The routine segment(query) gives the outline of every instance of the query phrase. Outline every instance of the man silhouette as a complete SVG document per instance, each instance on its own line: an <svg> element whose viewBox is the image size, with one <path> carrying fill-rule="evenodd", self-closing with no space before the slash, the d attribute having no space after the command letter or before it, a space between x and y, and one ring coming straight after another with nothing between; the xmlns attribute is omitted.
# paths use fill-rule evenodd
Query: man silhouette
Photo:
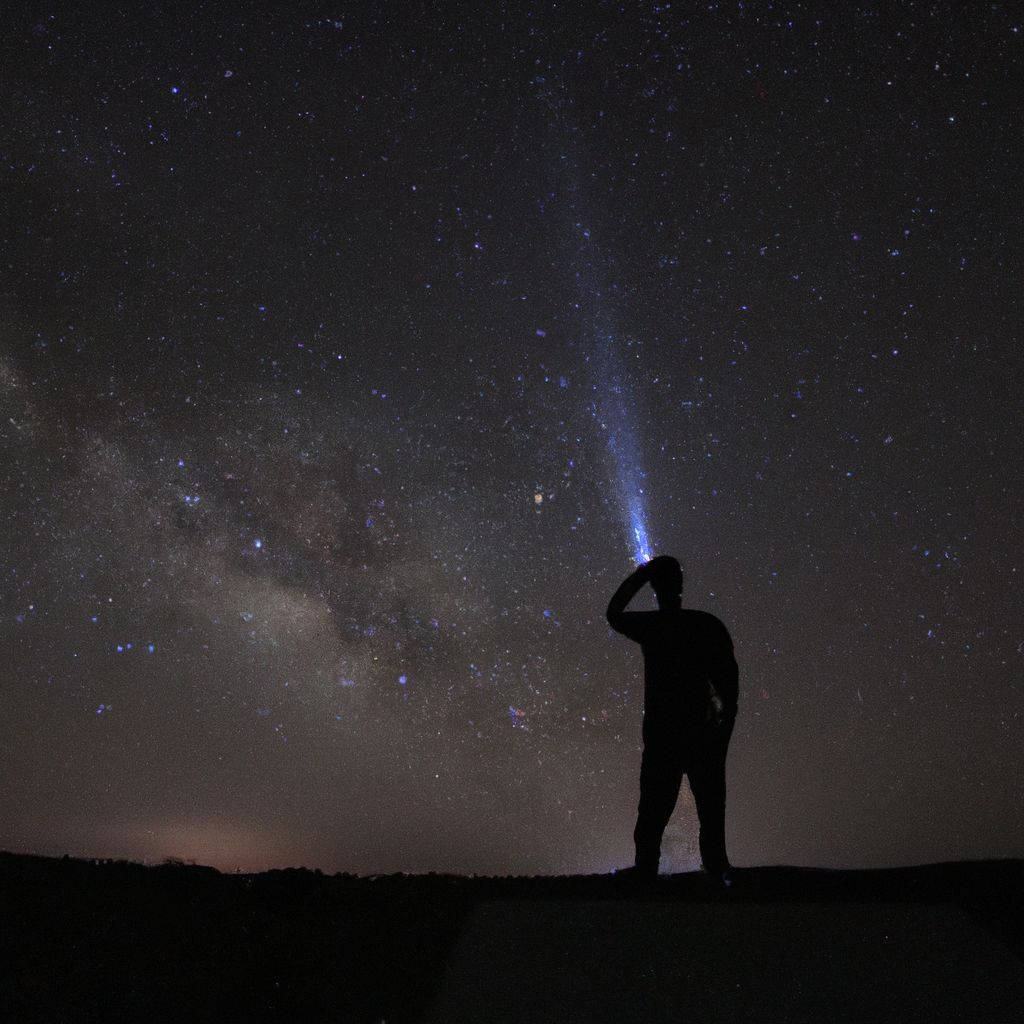
<svg viewBox="0 0 1024 1024"><path fill-rule="evenodd" d="M677 800L683 773L687 775L699 818L699 845L703 868L727 884L731 883L725 838L726 754L737 711L738 673L731 638L724 624L712 614L680 607L684 575L677 560L670 556L659 556L638 567L620 586L609 602L607 618L612 628L642 645L645 666L643 740L638 816L634 832L635 865L632 873L641 878L657 877L662 837ZM625 608L647 582L654 588L659 607L657 611L627 612Z"/></svg>

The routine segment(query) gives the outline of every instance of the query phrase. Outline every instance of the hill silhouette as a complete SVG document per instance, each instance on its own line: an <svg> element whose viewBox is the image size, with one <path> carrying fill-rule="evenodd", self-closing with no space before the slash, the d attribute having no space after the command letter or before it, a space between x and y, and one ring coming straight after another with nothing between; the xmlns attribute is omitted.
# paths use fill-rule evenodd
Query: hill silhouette
<svg viewBox="0 0 1024 1024"><path fill-rule="evenodd" d="M244 876L178 863L149 867L127 862L48 858L0 853L0 955L5 966L0 1011L10 1021L286 1020L290 1021L629 1020L873 1021L1020 1020L1024 995L1024 862L1017 860L953 863L886 870L842 871L773 867L740 869L733 889L721 890L700 874L669 875L647 885L609 876L489 878L438 875L358 877L289 869Z"/></svg>

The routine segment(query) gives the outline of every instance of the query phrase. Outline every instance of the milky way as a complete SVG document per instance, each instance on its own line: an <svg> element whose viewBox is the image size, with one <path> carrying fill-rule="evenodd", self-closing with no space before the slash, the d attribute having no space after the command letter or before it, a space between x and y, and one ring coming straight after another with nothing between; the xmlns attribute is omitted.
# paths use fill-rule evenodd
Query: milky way
<svg viewBox="0 0 1024 1024"><path fill-rule="evenodd" d="M0 848L49 853L193 859L226 868L300 864L332 871L601 872L631 861L642 708L640 652L605 625L605 604L646 547L678 556L687 572L684 604L716 613L732 631L740 672L740 711L730 751L728 829L734 863L863 866L1024 854L1021 358L1021 9L1013 4L595 4L561 7L352 6L324 18L284 5L155 10L136 5L106 17L23 6L5 15L0 363L0 471L3 535ZM683 798L665 841L665 870L696 866L693 807Z"/></svg>

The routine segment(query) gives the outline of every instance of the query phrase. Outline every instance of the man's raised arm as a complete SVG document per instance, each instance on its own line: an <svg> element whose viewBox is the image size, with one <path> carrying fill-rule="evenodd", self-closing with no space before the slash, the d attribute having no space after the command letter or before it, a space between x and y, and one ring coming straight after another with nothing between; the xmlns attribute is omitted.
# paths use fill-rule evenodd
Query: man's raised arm
<svg viewBox="0 0 1024 1024"><path fill-rule="evenodd" d="M627 631L628 614L624 610L632 599L650 579L649 562L640 566L623 581L610 600L606 614L609 625L618 632L630 635Z"/></svg>

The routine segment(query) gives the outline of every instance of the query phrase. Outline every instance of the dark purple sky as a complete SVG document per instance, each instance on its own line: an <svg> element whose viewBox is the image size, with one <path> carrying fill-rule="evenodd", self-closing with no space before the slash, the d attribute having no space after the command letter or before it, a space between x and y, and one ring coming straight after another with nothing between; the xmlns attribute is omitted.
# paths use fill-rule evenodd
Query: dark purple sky
<svg viewBox="0 0 1024 1024"><path fill-rule="evenodd" d="M22 851L197 860L226 868L296 864L348 871L592 872L631 862L642 703L640 652L605 626L604 605L631 565L634 526L687 568L686 605L715 612L733 633L741 675L740 712L730 754L729 836L734 863L863 866L1024 854L1021 356L1023 8L1005 3L441 5L128 5L120 11L22 3L3 13L0 148L0 513L3 531L0 847ZM684 796L665 840L665 870L696 866L692 803Z"/></svg>

